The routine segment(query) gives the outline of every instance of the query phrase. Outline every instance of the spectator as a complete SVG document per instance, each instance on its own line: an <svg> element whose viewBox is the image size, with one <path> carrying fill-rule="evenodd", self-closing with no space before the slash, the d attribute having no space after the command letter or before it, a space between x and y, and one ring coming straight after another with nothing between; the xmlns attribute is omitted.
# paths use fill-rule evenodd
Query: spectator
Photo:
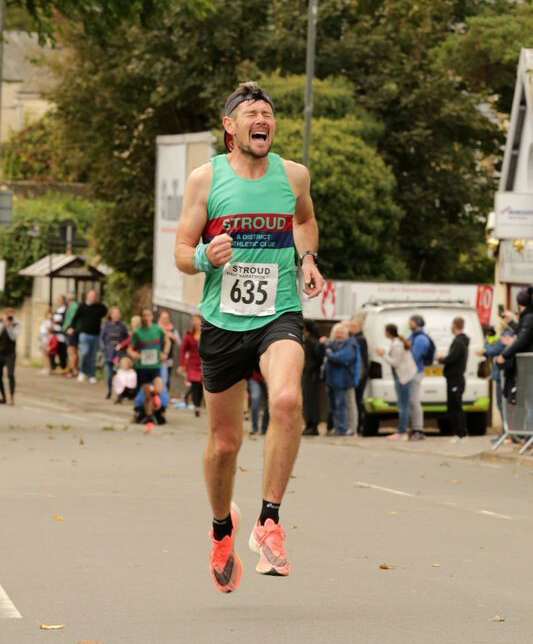
<svg viewBox="0 0 533 644"><path fill-rule="evenodd" d="M116 354L116 346L125 340L129 335L126 327L120 320L121 316L120 311L115 305L109 309L109 320L105 322L102 328L100 338L101 345L104 355L104 373L108 389L106 399L110 399L112 394L112 383L115 365L118 361Z"/></svg>
<svg viewBox="0 0 533 644"><path fill-rule="evenodd" d="M164 331L157 325L153 323L153 314L150 308L144 308L141 313L141 326L133 333L128 350L130 357L135 360L135 369L137 373L137 387L143 389L144 397L144 421L147 427L146 431L151 431L154 422L153 411L158 411L161 407L160 395L163 391L164 386L161 376L161 361L167 358L170 342L166 337Z"/></svg>
<svg viewBox="0 0 533 644"><path fill-rule="evenodd" d="M78 381L82 382L88 378L91 384L96 384L96 355L98 350L102 319L107 314L107 307L98 301L98 297L95 290L91 289L87 294L85 303L79 306L73 318L68 331L69 335L73 335L75 331L76 325L79 321L79 342L80 364L80 372L78 376Z"/></svg>
<svg viewBox="0 0 533 644"><path fill-rule="evenodd" d="M391 434L388 438L393 440L398 439L406 439L409 422L410 406L410 398L413 382L417 372L417 367L407 341L399 335L397 326L393 324L388 324L385 328L385 337L391 341L389 349L387 352L382 348L377 348L376 353L386 361L391 366L395 384L399 410L399 424L397 432Z"/></svg>
<svg viewBox="0 0 533 644"><path fill-rule="evenodd" d="M502 342L507 345L505 350L497 359L498 364L504 366L506 380L504 394L512 404L516 401L516 361L515 357L517 353L529 352L533 351L533 287L529 287L521 290L517 296L517 301L519 312L518 324L513 319L513 314L510 312L506 312L505 317L515 334L515 338L507 337L502 337Z"/></svg>
<svg viewBox="0 0 533 644"><path fill-rule="evenodd" d="M132 400L135 398L137 387L137 374L133 368L133 364L130 358L124 355L120 360L118 369L113 379L113 389L117 396L114 404L121 404L123 399L126 398Z"/></svg>
<svg viewBox="0 0 533 644"><path fill-rule="evenodd" d="M466 437L466 424L465 415L462 404L462 398L465 386L464 374L467 366L469 339L464 333L464 318L456 317L452 322L452 333L455 337L449 349L447 356L438 356L437 361L444 365L444 374L447 384L447 409L450 426L455 435L451 442L462 442Z"/></svg>
<svg viewBox="0 0 533 644"><path fill-rule="evenodd" d="M55 370L56 366L56 355L59 361L59 367L64 373L67 367L67 349L66 336L63 330L63 324L67 308L66 303L66 298L61 294L57 299L57 306L52 315L53 331L57 343L56 350L52 355L52 370Z"/></svg>
<svg viewBox="0 0 533 644"><path fill-rule="evenodd" d="M355 345L349 337L347 327L340 323L334 326L332 330L333 341L326 345L326 379L327 385L331 388L335 405L335 435L347 435L347 390L353 386L353 382L356 357Z"/></svg>
<svg viewBox="0 0 533 644"><path fill-rule="evenodd" d="M67 306L62 327L66 335L67 352L69 372L67 377L77 377L79 372L79 359L78 355L79 333L79 321L77 321L73 333L69 335L68 331L72 324L73 319L79 306L75 292L71 291L67 296Z"/></svg>
<svg viewBox="0 0 533 644"><path fill-rule="evenodd" d="M51 371L51 362L49 352L49 347L52 336L52 311L47 308L43 320L39 326L38 339L43 359L43 367L40 373L43 375L50 375Z"/></svg>
<svg viewBox="0 0 533 644"><path fill-rule="evenodd" d="M505 350L506 346L501 337L495 331L493 327L486 327L483 329L485 338L484 349L478 350L477 353L480 356L484 356L492 364L491 377L495 384L496 396L496 402L503 424L503 400L501 380L501 373L496 358ZM514 336L513 332L504 322L501 336ZM502 435L494 437L491 440L496 443Z"/></svg>
<svg viewBox="0 0 533 644"><path fill-rule="evenodd" d="M15 317L14 309L8 308L4 312L0 324L0 404L5 404L14 405L15 383L16 343L17 338L20 333L20 326ZM9 397L6 396L3 379L4 366L6 368L8 380L9 392Z"/></svg>
<svg viewBox="0 0 533 644"><path fill-rule="evenodd" d="M433 363L435 355L435 345L425 331L425 322L422 316L415 315L410 318L409 323L411 334L409 340L410 347L417 369L417 374L413 380L410 398L410 422L411 430L409 436L409 440L421 440L425 438L423 431L424 427L424 416L420 396L421 385L424 375L425 367Z"/></svg>
<svg viewBox="0 0 533 644"><path fill-rule="evenodd" d="M361 363L359 383L355 388L356 399L358 419L358 433L362 434L364 419L364 408L363 397L367 382L369 366L368 344L362 330L363 319L360 315L351 319L349 323L350 336L354 338L357 342L359 347L361 359Z"/></svg>
<svg viewBox="0 0 533 644"><path fill-rule="evenodd" d="M197 315L193 315L191 322L191 328L185 335L180 350L180 360L178 372L185 377L186 381L190 383L191 391L195 414L198 418L200 414L200 407L202 402L203 392L201 366L201 362L199 354L199 345L201 330L201 318Z"/></svg>
<svg viewBox="0 0 533 644"><path fill-rule="evenodd" d="M172 369L174 363L173 359L175 346L179 346L180 340L179 334L171 320L169 312L165 310L162 310L159 315L157 324L162 328L170 342L170 348L167 360L162 365L162 378L166 387L170 390L170 384Z"/></svg>
<svg viewBox="0 0 533 644"><path fill-rule="evenodd" d="M358 418L358 410L356 400L356 389L360 382L361 368L361 352L358 341L355 337L349 334L349 322L344 323L347 328L350 340L352 341L355 351L355 363L353 369L353 381L352 386L347 389L347 435L357 435L359 427Z"/></svg>
<svg viewBox="0 0 533 644"><path fill-rule="evenodd" d="M320 397L321 368L324 356L324 346L326 339L321 342L318 330L314 322L310 320L304 320L304 367L302 377L303 409L303 415L305 423L305 427L302 433L305 436L319 436L318 426L320 419L319 401Z"/></svg>
<svg viewBox="0 0 533 644"><path fill-rule="evenodd" d="M115 350L119 358L119 359L127 355L127 347L130 345L132 336L135 331L141 327L141 316L135 315L130 318L129 330L128 331L129 335L121 342L116 345Z"/></svg>
<svg viewBox="0 0 533 644"><path fill-rule="evenodd" d="M263 414L260 433L263 435L267 432L269 422L268 399L268 395L266 383L259 369L255 369L251 377L248 381L248 385L250 397L252 427L251 434L257 434L259 431L259 417L261 405L263 405Z"/></svg>

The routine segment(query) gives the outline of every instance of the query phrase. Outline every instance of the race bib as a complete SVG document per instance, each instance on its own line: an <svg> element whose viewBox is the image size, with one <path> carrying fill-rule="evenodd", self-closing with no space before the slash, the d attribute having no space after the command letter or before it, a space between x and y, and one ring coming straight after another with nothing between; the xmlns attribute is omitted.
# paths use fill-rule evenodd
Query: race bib
<svg viewBox="0 0 533 644"><path fill-rule="evenodd" d="M157 364L158 360L158 353L156 349L143 349L141 352L141 357L140 362L142 366L147 365L152 365Z"/></svg>
<svg viewBox="0 0 533 644"><path fill-rule="evenodd" d="M265 316L274 314L276 310L275 306L278 280L278 264L248 263L226 264L223 270L220 307L220 312L244 316Z"/></svg>

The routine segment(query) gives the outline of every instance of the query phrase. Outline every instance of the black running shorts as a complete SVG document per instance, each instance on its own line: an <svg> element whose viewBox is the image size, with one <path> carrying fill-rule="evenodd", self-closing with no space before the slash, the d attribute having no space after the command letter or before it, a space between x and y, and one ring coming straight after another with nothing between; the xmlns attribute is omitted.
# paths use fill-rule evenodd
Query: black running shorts
<svg viewBox="0 0 533 644"><path fill-rule="evenodd" d="M215 326L204 320L202 322L199 351L202 362L203 383L206 390L212 393L218 393L226 390L238 382L251 376L253 371L258 365L260 356L264 353L273 342L287 339L296 341L303 346L303 315L299 312L289 312L282 315L268 324L260 328L242 332L225 330Z"/></svg>

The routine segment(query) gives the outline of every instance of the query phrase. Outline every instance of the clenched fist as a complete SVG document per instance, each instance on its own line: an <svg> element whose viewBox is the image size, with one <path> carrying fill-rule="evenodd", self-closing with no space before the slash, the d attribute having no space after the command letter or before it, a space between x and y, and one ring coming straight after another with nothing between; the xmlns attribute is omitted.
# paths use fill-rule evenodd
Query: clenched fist
<svg viewBox="0 0 533 644"><path fill-rule="evenodd" d="M225 233L220 235L215 236L208 245L206 249L206 255L211 265L216 268L225 264L231 260L232 254L232 237Z"/></svg>

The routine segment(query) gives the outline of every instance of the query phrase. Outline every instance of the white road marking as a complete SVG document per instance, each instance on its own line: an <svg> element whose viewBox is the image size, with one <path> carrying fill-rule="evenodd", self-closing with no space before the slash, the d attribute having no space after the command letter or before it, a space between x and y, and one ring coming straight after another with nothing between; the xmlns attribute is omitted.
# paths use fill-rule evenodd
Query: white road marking
<svg viewBox="0 0 533 644"><path fill-rule="evenodd" d="M415 497L416 495L411 493L384 487L362 482L357 482L354 484L360 487L374 489L385 492L401 496L410 497Z"/></svg>
<svg viewBox="0 0 533 644"><path fill-rule="evenodd" d="M22 618L21 614L11 600L0 584L0 618Z"/></svg>
<svg viewBox="0 0 533 644"><path fill-rule="evenodd" d="M416 498L440 505L444 505L450 507L459 507L459 508L487 516L509 520L513 520L513 517L506 515L482 509L481 510L469 508L452 501L442 501L403 491L376 485L364 482L356 481L354 486L362 488L372 489L400 496L412 498Z"/></svg>
<svg viewBox="0 0 533 644"><path fill-rule="evenodd" d="M478 512L481 514L509 520L513 520L511 516L501 514L486 510L479 510Z"/></svg>

